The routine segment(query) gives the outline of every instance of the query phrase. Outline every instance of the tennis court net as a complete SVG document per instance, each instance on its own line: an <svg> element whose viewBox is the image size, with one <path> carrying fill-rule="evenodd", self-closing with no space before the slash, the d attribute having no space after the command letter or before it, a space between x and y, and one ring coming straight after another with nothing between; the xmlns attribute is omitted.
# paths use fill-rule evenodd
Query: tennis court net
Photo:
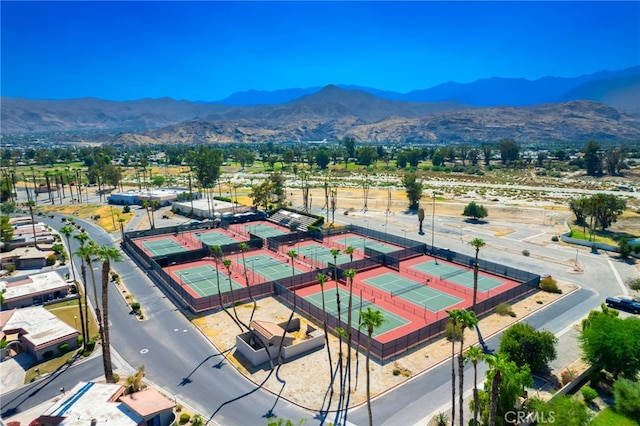
<svg viewBox="0 0 640 426"><path fill-rule="evenodd" d="M354 303L352 307L352 311L359 311L362 309L364 310L366 307L375 305L375 298L370 299L372 300L361 299L363 303ZM338 314L338 310L336 308L335 310L329 311L326 313L329 315L337 318ZM343 314L347 312L347 306L345 306L341 308L341 314Z"/></svg>
<svg viewBox="0 0 640 426"><path fill-rule="evenodd" d="M420 288L424 287L424 285L419 283L416 283L404 288L396 290L391 291L391 296L393 297L402 294L407 293Z"/></svg>
<svg viewBox="0 0 640 426"><path fill-rule="evenodd" d="M465 269L458 269L455 271L440 275L440 279L447 279L464 273L468 271Z"/></svg>

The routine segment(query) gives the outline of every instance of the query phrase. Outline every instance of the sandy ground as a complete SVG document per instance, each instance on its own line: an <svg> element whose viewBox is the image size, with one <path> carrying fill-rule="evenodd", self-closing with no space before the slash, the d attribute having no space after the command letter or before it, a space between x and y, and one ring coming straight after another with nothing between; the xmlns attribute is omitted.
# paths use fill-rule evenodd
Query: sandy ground
<svg viewBox="0 0 640 426"><path fill-rule="evenodd" d="M257 368L252 366L241 354L235 352L235 336L240 331L227 314L222 311L211 315L194 319L193 323L222 351L226 353L227 359L250 379L257 384L262 384L266 389L308 409L317 410L321 408L330 383L327 350L323 348L282 365L277 376L273 374L268 363ZM440 338L427 345L422 345L407 352L402 355L383 364L371 361L371 395L377 395L399 385L410 378L448 359L451 354L451 342L445 338ZM492 314L482 319L479 326L482 334L485 339L536 310L556 300L561 295L539 292L511 306L517 317L503 316ZM351 357L355 372L352 377L353 389L351 396L351 407L366 402L366 391L365 350ZM258 306L253 319L277 322L287 321L291 309L274 298L269 297L258 300ZM239 317L248 324L252 305L244 304L236 307ZM334 366L338 356L339 346L337 337L330 334L330 345ZM465 333L465 347L477 343L477 333L468 329ZM321 329L322 325L311 321L308 317L296 314L303 323L308 322ZM568 294L574 288L563 286L564 295ZM394 370L399 370L400 374L394 375ZM333 391L339 391L336 384ZM460 344L456 343L456 352Z"/></svg>

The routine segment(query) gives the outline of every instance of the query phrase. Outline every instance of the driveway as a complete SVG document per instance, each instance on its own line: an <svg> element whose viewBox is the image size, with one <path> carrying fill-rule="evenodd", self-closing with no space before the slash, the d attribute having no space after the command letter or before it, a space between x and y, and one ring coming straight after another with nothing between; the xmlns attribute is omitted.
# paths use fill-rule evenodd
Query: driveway
<svg viewBox="0 0 640 426"><path fill-rule="evenodd" d="M25 372L35 361L32 355L25 353L21 353L0 363L0 387L4 393L23 386L25 377Z"/></svg>

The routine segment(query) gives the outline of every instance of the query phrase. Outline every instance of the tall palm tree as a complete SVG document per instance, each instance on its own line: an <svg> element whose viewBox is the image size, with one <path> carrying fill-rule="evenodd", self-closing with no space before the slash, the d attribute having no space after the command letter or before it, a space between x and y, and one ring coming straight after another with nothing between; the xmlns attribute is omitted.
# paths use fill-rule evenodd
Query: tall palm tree
<svg viewBox="0 0 640 426"><path fill-rule="evenodd" d="M348 395L350 395L351 389L351 360L352 338L352 306L353 284L354 278L357 272L353 269L349 269L344 272L345 277L349 280L349 294L347 318L347 367L346 367L348 376L347 377L348 386L347 387Z"/></svg>
<svg viewBox="0 0 640 426"><path fill-rule="evenodd" d="M478 361L484 359L484 353L480 346L470 346L465 353L465 363L470 361L473 365L474 373L473 404L473 421L472 426L478 426L478 399L477 376L477 365Z"/></svg>
<svg viewBox="0 0 640 426"><path fill-rule="evenodd" d="M455 423L456 390L455 369L455 344L456 336L458 332L458 326L460 314L458 309L454 309L450 311L445 311L449 316L449 322L451 325L452 330L451 341L452 346L451 351L451 371L452 393L452 403L451 424L454 425Z"/></svg>
<svg viewBox="0 0 640 426"><path fill-rule="evenodd" d="M35 201L31 200L28 200L26 204L29 210L30 214L32 227L33 237L33 245L36 249L38 248L37 243L36 232L35 227L34 208L36 205Z"/></svg>
<svg viewBox="0 0 640 426"><path fill-rule="evenodd" d="M141 206L146 210L149 223L150 229L154 229L154 225L152 217L151 208L152 210L151 203L151 202L147 200L143 200L142 202L141 200Z"/></svg>
<svg viewBox="0 0 640 426"><path fill-rule="evenodd" d="M360 327L366 328L368 337L367 343L366 366L366 391L367 405L369 420L369 426L373 426L373 418L371 406L370 377L370 359L372 335L375 329L379 328L385 320L383 314L380 310L374 310L370 307L367 307L366 311L360 312L360 316L361 320Z"/></svg>
<svg viewBox="0 0 640 426"><path fill-rule="evenodd" d="M340 252L340 250L336 248L331 249L331 253L334 259L334 277L336 294L337 318L337 325L335 329L339 339L339 356L338 361L340 376L340 382L342 387L343 379L343 352L342 348L343 338L345 335L344 331L341 325L341 310L340 299L339 286L337 272L337 257Z"/></svg>
<svg viewBox="0 0 640 426"><path fill-rule="evenodd" d="M239 327L242 332L243 330L241 326L234 317L227 309L224 303L223 304L222 293L220 284L219 269L219 262L222 251L219 245L215 245L211 247L211 251L213 255L216 268L216 273L217 289L220 302L220 305L223 310L234 322Z"/></svg>
<svg viewBox="0 0 640 426"><path fill-rule="evenodd" d="M463 353L464 339L464 332L466 328L472 328L477 325L478 321L474 312L465 310L464 309L459 311L458 323L461 325L460 346L458 358L459 393L459 402L460 426L464 426L464 418L463 420L464 413L463 396L464 388L463 390L464 372L464 357Z"/></svg>
<svg viewBox="0 0 640 426"><path fill-rule="evenodd" d="M108 247L103 245L96 250L97 258L102 261L101 287L102 311L102 324L100 331L102 343L103 363L104 372L107 383L115 383L113 373L113 369L111 361L110 345L109 322L108 299L108 289L111 266L111 262L121 262L123 259L121 252L115 247Z"/></svg>
<svg viewBox="0 0 640 426"><path fill-rule="evenodd" d="M469 242L469 246L470 245L475 248L475 258L474 267L473 284L474 282L473 289L473 294L472 311L477 313L476 310L477 295L478 279L478 258L480 249L487 244L481 238L475 238Z"/></svg>
<svg viewBox="0 0 640 426"><path fill-rule="evenodd" d="M330 375L329 373L330 383L333 376L333 372L331 352L330 348L328 332L327 321L327 315L325 303L324 287L323 287L328 278L325 274L319 272L316 276L316 280L317 280L321 288L322 303L323 317L323 328L325 336L326 347L328 356L329 368Z"/></svg>
<svg viewBox="0 0 640 426"><path fill-rule="evenodd" d="M223 259L222 263L226 267L227 271L230 290L231 299L231 303L233 310L234 315L237 323L242 325L245 329L249 330L249 327L240 320L237 313L235 301L233 299L233 291L232 278L231 265L232 261L229 259Z"/></svg>
<svg viewBox="0 0 640 426"><path fill-rule="evenodd" d="M73 260L74 259L70 258L70 262L71 266L73 281L76 288L76 292L78 296L78 304L79 316L81 324L81 330L83 341L83 348L86 349L88 334L85 324L84 313L82 307L82 295L84 292L79 282L77 281L76 276ZM66 225L59 229L59 231L65 238L67 242L67 246L70 254L71 252L71 245L70 240L71 236L74 231L73 227Z"/></svg>
<svg viewBox="0 0 640 426"><path fill-rule="evenodd" d="M84 297L83 304L84 302L84 312L85 326L87 333L87 338L91 339L89 328L89 320L90 320L88 304L87 278L85 261L86 255L84 247L89 238L88 234L84 233L79 233L74 235L74 239L75 239L79 242L80 246L79 250L75 254L80 258L81 262L81 269L80 269L82 281Z"/></svg>
<svg viewBox="0 0 640 426"><path fill-rule="evenodd" d="M509 370L509 360L506 354L499 352L495 354L486 354L485 359L490 368L490 376L492 379L491 383L490 400L489 424L492 425L496 424L496 420L500 387L502 383L504 374Z"/></svg>
<svg viewBox="0 0 640 426"><path fill-rule="evenodd" d="M350 263L354 262L353 261L353 256L355 249L353 246L348 246L345 250L345 254L349 255L350 257Z"/></svg>
<svg viewBox="0 0 640 426"><path fill-rule="evenodd" d="M250 283L249 285L248 272L246 265L245 252L249 247L247 243L241 242L238 246L240 250L242 258L245 282L249 297L253 304L252 311L250 316L249 323L251 322L257 308L257 303L252 294Z"/></svg>

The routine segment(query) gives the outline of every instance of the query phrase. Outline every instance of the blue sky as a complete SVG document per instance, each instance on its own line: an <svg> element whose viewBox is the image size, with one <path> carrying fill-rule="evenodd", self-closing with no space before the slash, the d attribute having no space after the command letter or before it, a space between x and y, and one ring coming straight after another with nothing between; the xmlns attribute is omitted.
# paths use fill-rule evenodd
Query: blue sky
<svg viewBox="0 0 640 426"><path fill-rule="evenodd" d="M4 2L0 2L1 22L1 95L61 99L90 96L115 100L168 97L178 99L217 101L243 89L270 90L338 84L352 84L405 93L417 89L425 89L447 81L466 82L495 76L537 79L545 76L572 77L601 70L614 70L640 65L640 2L243 2Z"/></svg>

